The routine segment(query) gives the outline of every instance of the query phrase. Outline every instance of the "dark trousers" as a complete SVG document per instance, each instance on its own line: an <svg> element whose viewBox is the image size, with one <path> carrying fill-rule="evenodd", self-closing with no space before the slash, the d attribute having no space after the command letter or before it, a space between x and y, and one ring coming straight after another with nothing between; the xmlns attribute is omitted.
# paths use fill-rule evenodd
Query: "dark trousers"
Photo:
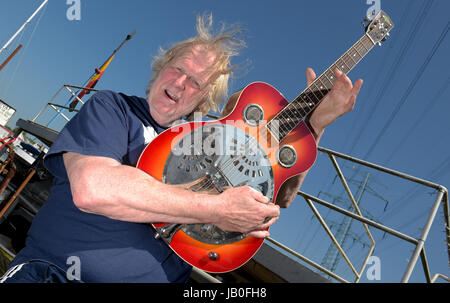
<svg viewBox="0 0 450 303"><path fill-rule="evenodd" d="M8 269L8 270L0 279L0 283L62 283L81 282L76 280L68 280L66 272L57 266L47 262L43 261L35 260L36 261L31 261L14 266Z"/></svg>

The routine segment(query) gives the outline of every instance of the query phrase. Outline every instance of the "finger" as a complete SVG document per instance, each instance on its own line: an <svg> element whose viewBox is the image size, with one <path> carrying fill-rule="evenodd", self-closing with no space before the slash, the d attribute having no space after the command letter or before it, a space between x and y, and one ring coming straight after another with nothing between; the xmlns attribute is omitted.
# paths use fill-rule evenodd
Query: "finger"
<svg viewBox="0 0 450 303"><path fill-rule="evenodd" d="M311 68L307 68L306 71L307 86L308 86L316 79L316 75L313 69Z"/></svg>
<svg viewBox="0 0 450 303"><path fill-rule="evenodd" d="M358 95L363 83L363 80L361 79L357 79L359 80L356 80L353 86L352 90L352 94L355 96L357 96Z"/></svg>
<svg viewBox="0 0 450 303"><path fill-rule="evenodd" d="M276 205L272 203L266 206L268 207L266 217L271 217L269 218L275 217L279 217L280 213L280 209L279 205Z"/></svg>
<svg viewBox="0 0 450 303"><path fill-rule="evenodd" d="M266 229L275 223L279 218L279 216L275 217L270 218L266 223L265 223L260 226L260 229Z"/></svg>
<svg viewBox="0 0 450 303"><path fill-rule="evenodd" d="M336 80L333 86L334 89L339 90L351 90L353 85L352 84L351 80L342 72L338 69L336 68L334 71L336 78Z"/></svg>
<svg viewBox="0 0 450 303"><path fill-rule="evenodd" d="M251 187L248 187L252 190L253 194L253 198L259 202L266 204L269 203L270 199L262 194L261 192Z"/></svg>
<svg viewBox="0 0 450 303"><path fill-rule="evenodd" d="M264 230L257 230L259 231L254 231L247 233L248 236L252 236L258 238L266 238L270 236L270 233L268 231Z"/></svg>

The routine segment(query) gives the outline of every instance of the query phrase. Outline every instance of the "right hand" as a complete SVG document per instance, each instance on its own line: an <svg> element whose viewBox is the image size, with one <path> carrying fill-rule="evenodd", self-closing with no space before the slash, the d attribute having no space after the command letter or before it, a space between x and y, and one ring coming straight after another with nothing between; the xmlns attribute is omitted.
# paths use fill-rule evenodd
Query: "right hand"
<svg viewBox="0 0 450 303"><path fill-rule="evenodd" d="M268 201L270 200L260 192L248 186L239 186L241 187L229 188L218 195L214 196L218 201L218 206L217 217L213 219L213 224L226 231L235 232L240 232L252 236L260 238L264 238L270 235L267 229L270 226L279 218L280 212L280 207Z"/></svg>

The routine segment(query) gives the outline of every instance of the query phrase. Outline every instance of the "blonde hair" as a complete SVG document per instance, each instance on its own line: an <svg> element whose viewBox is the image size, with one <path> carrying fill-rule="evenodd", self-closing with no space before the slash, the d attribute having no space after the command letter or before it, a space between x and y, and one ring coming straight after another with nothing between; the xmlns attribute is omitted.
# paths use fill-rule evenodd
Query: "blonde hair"
<svg viewBox="0 0 450 303"><path fill-rule="evenodd" d="M200 108L195 109L194 111L201 111L203 115L210 111L218 111L222 101L228 96L228 83L233 71L238 67L231 65L231 58L237 55L240 48L245 47L245 43L239 36L243 30L240 26L234 25L229 28L224 24L217 34L212 34L212 14L204 14L203 16L197 15L197 36L190 38L178 43L167 50L160 48L159 55L155 56L152 63L153 74L146 89L147 96L150 93L151 87L163 69L175 58L191 50L195 46L201 46L205 50L214 52L217 57L211 68L213 73L207 86L207 90L203 98L204 101Z"/></svg>

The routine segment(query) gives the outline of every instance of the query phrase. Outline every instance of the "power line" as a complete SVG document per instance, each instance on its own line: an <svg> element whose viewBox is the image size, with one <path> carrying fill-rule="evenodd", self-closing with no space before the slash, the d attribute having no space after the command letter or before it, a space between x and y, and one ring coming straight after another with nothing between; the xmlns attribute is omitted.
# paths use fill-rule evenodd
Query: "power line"
<svg viewBox="0 0 450 303"><path fill-rule="evenodd" d="M390 219L393 215L398 214L397 210L401 208L405 208L409 204L410 204L419 193L420 189L415 183L409 191L409 195L398 201L393 203L395 206L383 215L381 217L382 220L386 222L386 220ZM448 171L450 164L450 156L447 156L444 160L434 167L432 171L424 179L432 179L436 176L442 173Z"/></svg>
<svg viewBox="0 0 450 303"><path fill-rule="evenodd" d="M370 83L370 88L366 95L373 96L373 92L375 89L377 83L379 83L379 78L382 74L385 69L385 65L379 64L376 72L374 73L375 77ZM353 124L350 131L346 132L347 134L358 129L358 128L353 126L360 124L360 120L365 114L365 110L369 108L370 103L363 101L362 103L358 103L361 108L361 113L356 116ZM398 40L392 38L388 44L388 49L385 53L382 62L387 62L388 58L392 56L390 52L391 52L395 45ZM397 27L398 31L402 31L404 24L405 26L405 21L410 14L411 10L405 9L403 14ZM349 145L348 142L352 136L347 135L344 142L342 150ZM371 107L368 114L369 116L373 110ZM363 119L363 124L369 120L367 119Z"/></svg>
<svg viewBox="0 0 450 303"><path fill-rule="evenodd" d="M407 131L405 136L402 136L402 140L399 143L393 150L393 151L388 157L384 163L386 164L390 162L395 154L399 151L401 147L406 141L415 131L418 126L419 126L421 121L428 115L432 108L436 105L437 101L439 101L442 95L446 90L448 87L450 83L450 77L448 77L441 87L438 90L436 94L431 100L423 113L412 123L412 127Z"/></svg>
<svg viewBox="0 0 450 303"><path fill-rule="evenodd" d="M422 9L419 13L415 18L416 22L408 34L408 38L403 46L401 50L397 55L395 59L394 63L391 67L382 85L375 98L375 104L372 109L369 113L369 117L363 122L365 122L359 131L349 152L351 154L356 146L362 134L365 130L371 119L375 111L387 90L388 86L393 82L392 80L395 76L397 71L400 64L406 56L406 54L410 48L412 43L424 21L433 2L433 0L428 0L424 5Z"/></svg>
<svg viewBox="0 0 450 303"><path fill-rule="evenodd" d="M399 102L394 110L390 116L375 140L370 147L368 151L364 157L366 160L373 151L380 140L390 125L401 108L405 103L411 92L414 88L419 80L423 75L426 68L448 33L450 22L448 22L444 28L441 34L432 49L430 53L418 71Z"/></svg>

